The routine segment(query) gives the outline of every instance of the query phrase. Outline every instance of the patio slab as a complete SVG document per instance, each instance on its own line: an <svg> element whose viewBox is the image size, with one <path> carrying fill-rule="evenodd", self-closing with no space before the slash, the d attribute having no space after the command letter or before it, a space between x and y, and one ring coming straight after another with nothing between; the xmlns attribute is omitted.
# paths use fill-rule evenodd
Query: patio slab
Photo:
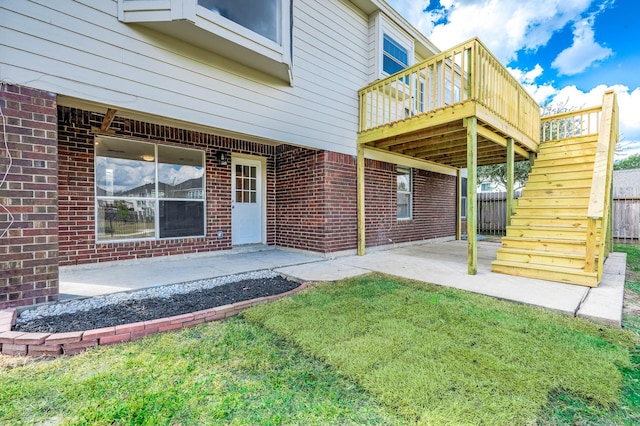
<svg viewBox="0 0 640 426"><path fill-rule="evenodd" d="M265 247L257 247L229 252L220 252L186 256L176 256L76 266L60 267L60 300L66 300L81 297L87 297L146 288L237 274L261 270L269 270L284 266L310 263L325 260L321 256L310 253L289 251Z"/></svg>
<svg viewBox="0 0 640 426"><path fill-rule="evenodd" d="M606 262L602 281L598 288L591 289L587 287L495 273L491 272L491 261L495 258L499 243L482 241L478 243L478 269L476 275L467 275L467 241L440 241L379 251L373 251L364 256L351 255L330 259L318 254L262 246L229 252L180 257L171 257L118 262L85 266L60 268L60 286L61 300L112 293L268 269L304 281L334 281L375 271L473 292L515 302L542 307L569 315L582 317L611 326L620 326L622 317L622 297L624 290L625 254L613 253Z"/></svg>
<svg viewBox="0 0 640 426"><path fill-rule="evenodd" d="M500 243L478 242L478 270L476 275L467 275L467 241L451 241L437 244L426 244L370 253L365 256L349 256L323 262L327 271L345 271L341 279L347 276L346 272L351 272L350 276L361 275L364 271L371 272L376 271L407 278L484 294L498 298L547 308L574 316L589 291L587 287L558 283L490 272L491 264ZM280 272L310 280L325 280L323 273L314 274L314 270L297 266L278 269ZM316 270L323 271L317 264Z"/></svg>

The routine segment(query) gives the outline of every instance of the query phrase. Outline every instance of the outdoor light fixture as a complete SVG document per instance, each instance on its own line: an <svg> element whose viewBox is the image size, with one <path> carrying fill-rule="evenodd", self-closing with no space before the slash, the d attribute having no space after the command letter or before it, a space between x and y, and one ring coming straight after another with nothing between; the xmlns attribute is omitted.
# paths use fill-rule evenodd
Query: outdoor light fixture
<svg viewBox="0 0 640 426"><path fill-rule="evenodd" d="M216 154L217 160L219 165L222 166L226 165L227 163L227 156L226 152L222 151L218 151Z"/></svg>

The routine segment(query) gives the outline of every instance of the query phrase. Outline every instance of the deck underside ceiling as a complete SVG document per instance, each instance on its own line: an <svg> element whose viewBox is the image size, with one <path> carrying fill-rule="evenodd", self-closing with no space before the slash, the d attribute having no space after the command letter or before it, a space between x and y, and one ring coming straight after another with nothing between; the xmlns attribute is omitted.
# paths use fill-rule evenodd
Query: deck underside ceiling
<svg viewBox="0 0 640 426"><path fill-rule="evenodd" d="M457 168L467 168L467 129L464 124L466 118L473 116L475 109L469 108L474 104L470 102L465 105L458 105L446 108L435 115L429 114L416 116L384 126L363 132L359 136L359 143L368 148L384 151ZM506 131L500 130L478 117L477 136L477 151L478 165L486 165L506 163L507 159L506 138L513 138L515 143L515 162L529 159L530 150L513 135Z"/></svg>

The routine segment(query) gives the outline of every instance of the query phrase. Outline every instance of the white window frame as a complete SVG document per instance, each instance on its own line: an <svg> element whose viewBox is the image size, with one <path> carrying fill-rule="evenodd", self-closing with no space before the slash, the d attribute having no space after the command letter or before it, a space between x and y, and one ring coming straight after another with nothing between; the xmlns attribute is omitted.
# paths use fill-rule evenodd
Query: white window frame
<svg viewBox="0 0 640 426"><path fill-rule="evenodd" d="M375 57L376 61L375 68L377 72L376 78L383 78L389 76L383 69L384 45L384 38L385 34L408 52L408 62L407 67L411 66L415 61L415 44L413 38L395 24L382 13L378 13L374 18L376 47L376 52Z"/></svg>
<svg viewBox="0 0 640 426"><path fill-rule="evenodd" d="M396 207L396 216L398 221L409 220L413 219L413 192L414 188L413 175L413 168L398 165L396 171L396 203L397 201L397 194L409 194L409 201L408 216L404 217L399 217L397 211ZM397 175L401 173L406 173L409 177L409 191L402 191L398 190L397 185Z"/></svg>
<svg viewBox="0 0 640 426"><path fill-rule="evenodd" d="M94 188L94 240L96 244L104 244L128 242L143 241L160 241L193 238L202 238L206 236L207 212L207 203L206 192L201 199L177 198L168 198L160 197L158 189L159 184L158 175L158 148L159 144L152 141L147 141L131 140L132 142L151 145L154 145L155 182L154 197L125 197L113 195L99 196L97 192L97 168L94 172L94 180L93 184ZM99 233L98 224L99 200L114 201L122 199L134 201L139 200L145 200L153 202L154 206L154 237L119 239L99 240ZM174 237L160 237L160 201L185 201L187 200L203 202L203 234ZM195 148L179 147L177 148L187 149L200 152L202 156L202 162L204 170L203 179L203 192L206 187L206 160L205 151ZM94 164L96 164L97 150L94 148ZM97 142L104 137L96 137L94 144ZM125 138L108 138L113 139L128 140Z"/></svg>
<svg viewBox="0 0 640 426"><path fill-rule="evenodd" d="M232 59L281 78L289 82L292 80L291 37L291 0L278 0L280 4L279 42L274 41L198 4L198 0L118 0L118 19L122 22L148 24L156 31L160 31L199 47ZM191 27L183 25L190 22Z"/></svg>

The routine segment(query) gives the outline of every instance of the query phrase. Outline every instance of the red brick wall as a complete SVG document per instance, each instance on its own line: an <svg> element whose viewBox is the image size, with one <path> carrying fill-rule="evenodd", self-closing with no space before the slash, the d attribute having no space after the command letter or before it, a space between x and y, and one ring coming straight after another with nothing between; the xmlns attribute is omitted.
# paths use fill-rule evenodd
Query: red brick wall
<svg viewBox="0 0 640 426"><path fill-rule="evenodd" d="M325 152L284 145L277 148L276 176L277 181L276 196L276 245L299 249L326 252L324 231L325 209L326 203L323 177L324 173Z"/></svg>
<svg viewBox="0 0 640 426"><path fill-rule="evenodd" d="M94 137L91 133L91 127L100 127L104 114L65 107L59 107L59 155L60 265L67 265L211 251L231 248L231 164L230 157L225 166L217 165L216 152L239 153L267 157L267 187L265 198L267 205L267 244L274 244L274 220L275 210L274 147L192 131L116 117L110 128L115 130L115 136L150 142L194 148L206 151L206 201L207 210L206 237L111 243L95 243L94 154ZM225 235L221 240L217 238L217 230L222 230Z"/></svg>
<svg viewBox="0 0 640 426"><path fill-rule="evenodd" d="M294 147L279 147L277 158L276 245L326 253L357 248L356 163L354 156ZM365 192L366 214L366 242L368 247L451 236L455 235L455 209L456 177L414 169L413 174L414 194L412 219L398 221L396 217L396 165L366 159L366 185Z"/></svg>
<svg viewBox="0 0 640 426"><path fill-rule="evenodd" d="M3 115L0 120L0 182L6 173L6 180L0 187L0 308L27 305L55 301L58 297L58 277L57 196L56 99L54 94L24 87L0 84L0 106Z"/></svg>

